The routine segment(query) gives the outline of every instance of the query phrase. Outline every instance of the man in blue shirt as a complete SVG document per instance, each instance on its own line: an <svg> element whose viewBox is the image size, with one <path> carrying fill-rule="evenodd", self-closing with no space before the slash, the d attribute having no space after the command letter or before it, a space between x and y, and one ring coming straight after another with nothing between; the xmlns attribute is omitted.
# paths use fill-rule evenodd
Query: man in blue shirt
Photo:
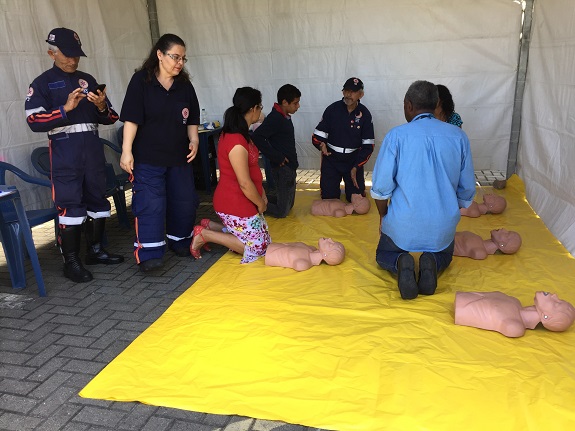
<svg viewBox="0 0 575 431"><path fill-rule="evenodd" d="M374 131L371 113L360 101L364 94L364 84L359 78L352 77L345 82L342 90L343 98L329 105L324 112L321 120L314 131L312 138L313 145L321 151L321 171L320 186L322 199L340 199L340 181L344 179L346 200L351 203L351 194L360 194L365 197L364 165L369 159L373 151L374 145Z"/></svg>
<svg viewBox="0 0 575 431"><path fill-rule="evenodd" d="M475 192L475 177L469 141L465 133L459 128L434 118L433 113L438 101L438 93L435 85L426 81L416 81L409 88L404 99L404 114L408 123L394 128L386 135L376 161L371 195L375 200L381 219L381 233L375 259L383 269L397 275L400 294L403 299L413 299L419 294L432 295L437 287L437 274L449 266L452 259L456 226L460 218L460 208L466 208L472 203ZM419 281L415 277L415 262L409 252L423 252L419 261Z"/></svg>

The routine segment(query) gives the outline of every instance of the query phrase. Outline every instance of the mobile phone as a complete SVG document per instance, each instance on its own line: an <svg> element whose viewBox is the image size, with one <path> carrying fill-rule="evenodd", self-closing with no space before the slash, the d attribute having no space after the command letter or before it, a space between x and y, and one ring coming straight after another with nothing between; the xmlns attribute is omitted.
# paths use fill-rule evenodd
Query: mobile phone
<svg viewBox="0 0 575 431"><path fill-rule="evenodd" d="M97 95L98 95L97 91L99 90L103 92L106 87L106 84L99 84L98 86L93 89L89 90L92 92Z"/></svg>

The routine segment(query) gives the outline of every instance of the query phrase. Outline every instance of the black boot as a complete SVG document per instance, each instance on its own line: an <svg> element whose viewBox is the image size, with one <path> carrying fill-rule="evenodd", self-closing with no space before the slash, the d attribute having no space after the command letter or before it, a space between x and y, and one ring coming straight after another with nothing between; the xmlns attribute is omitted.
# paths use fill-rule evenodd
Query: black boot
<svg viewBox="0 0 575 431"><path fill-rule="evenodd" d="M103 264L118 264L124 262L124 257L120 255L108 253L102 246L102 240L105 228L105 218L99 218L95 219L88 217L85 224L85 229L87 245L87 255L85 261L86 265Z"/></svg>
<svg viewBox="0 0 575 431"><path fill-rule="evenodd" d="M93 277L91 273L83 267L79 256L82 227L81 225L74 225L70 226L67 226L60 229L60 247L64 260L64 276L78 283L87 282L93 279Z"/></svg>

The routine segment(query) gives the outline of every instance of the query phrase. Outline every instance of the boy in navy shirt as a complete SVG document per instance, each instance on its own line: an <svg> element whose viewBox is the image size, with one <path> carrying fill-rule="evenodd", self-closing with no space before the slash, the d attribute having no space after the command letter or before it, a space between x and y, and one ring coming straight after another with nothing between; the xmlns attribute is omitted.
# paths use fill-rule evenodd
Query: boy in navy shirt
<svg viewBox="0 0 575 431"><path fill-rule="evenodd" d="M272 178L277 190L277 197L275 203L272 197L268 203L266 214L278 218L286 217L294 204L295 197L296 171L298 167L294 128L290 117L299 109L301 93L296 87L290 84L286 84L279 89L277 95L277 100L270 113L252 135L253 141L263 155L269 159L272 167Z"/></svg>

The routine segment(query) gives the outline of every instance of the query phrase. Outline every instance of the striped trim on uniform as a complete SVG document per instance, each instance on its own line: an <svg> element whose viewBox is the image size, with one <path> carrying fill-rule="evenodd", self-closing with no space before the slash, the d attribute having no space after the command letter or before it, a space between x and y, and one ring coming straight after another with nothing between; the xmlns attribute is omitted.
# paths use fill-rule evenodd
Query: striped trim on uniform
<svg viewBox="0 0 575 431"><path fill-rule="evenodd" d="M26 117L27 117L38 112L44 112L45 110L45 108L43 107L37 107L39 108L30 109L25 111Z"/></svg>
<svg viewBox="0 0 575 431"><path fill-rule="evenodd" d="M189 235L184 237L178 237L171 235L166 234L167 238L174 241L179 241L189 238L193 237L192 236L192 234Z"/></svg>
<svg viewBox="0 0 575 431"><path fill-rule="evenodd" d="M56 119L64 118L61 111L59 108L49 112L44 111L32 114L27 116L27 123L44 123L52 121Z"/></svg>
<svg viewBox="0 0 575 431"><path fill-rule="evenodd" d="M158 242L142 243L134 242L134 247L139 248L153 248L162 246L166 245L166 240Z"/></svg>
<svg viewBox="0 0 575 431"><path fill-rule="evenodd" d="M86 217L84 216L74 217L62 215L60 215L59 218L59 224L64 225L79 225L83 224L86 219Z"/></svg>
<svg viewBox="0 0 575 431"><path fill-rule="evenodd" d="M81 123L55 128L48 132L48 135L53 135L59 133L76 133L93 131L97 130L98 126L96 123Z"/></svg>
<svg viewBox="0 0 575 431"><path fill-rule="evenodd" d="M87 211L88 216L89 216L94 219L102 218L106 218L111 216L111 211L109 210L107 211L101 211L97 212Z"/></svg>
<svg viewBox="0 0 575 431"><path fill-rule="evenodd" d="M345 148L336 146L328 143L327 146L331 149L339 153L346 154L354 152L360 149L358 148Z"/></svg>

